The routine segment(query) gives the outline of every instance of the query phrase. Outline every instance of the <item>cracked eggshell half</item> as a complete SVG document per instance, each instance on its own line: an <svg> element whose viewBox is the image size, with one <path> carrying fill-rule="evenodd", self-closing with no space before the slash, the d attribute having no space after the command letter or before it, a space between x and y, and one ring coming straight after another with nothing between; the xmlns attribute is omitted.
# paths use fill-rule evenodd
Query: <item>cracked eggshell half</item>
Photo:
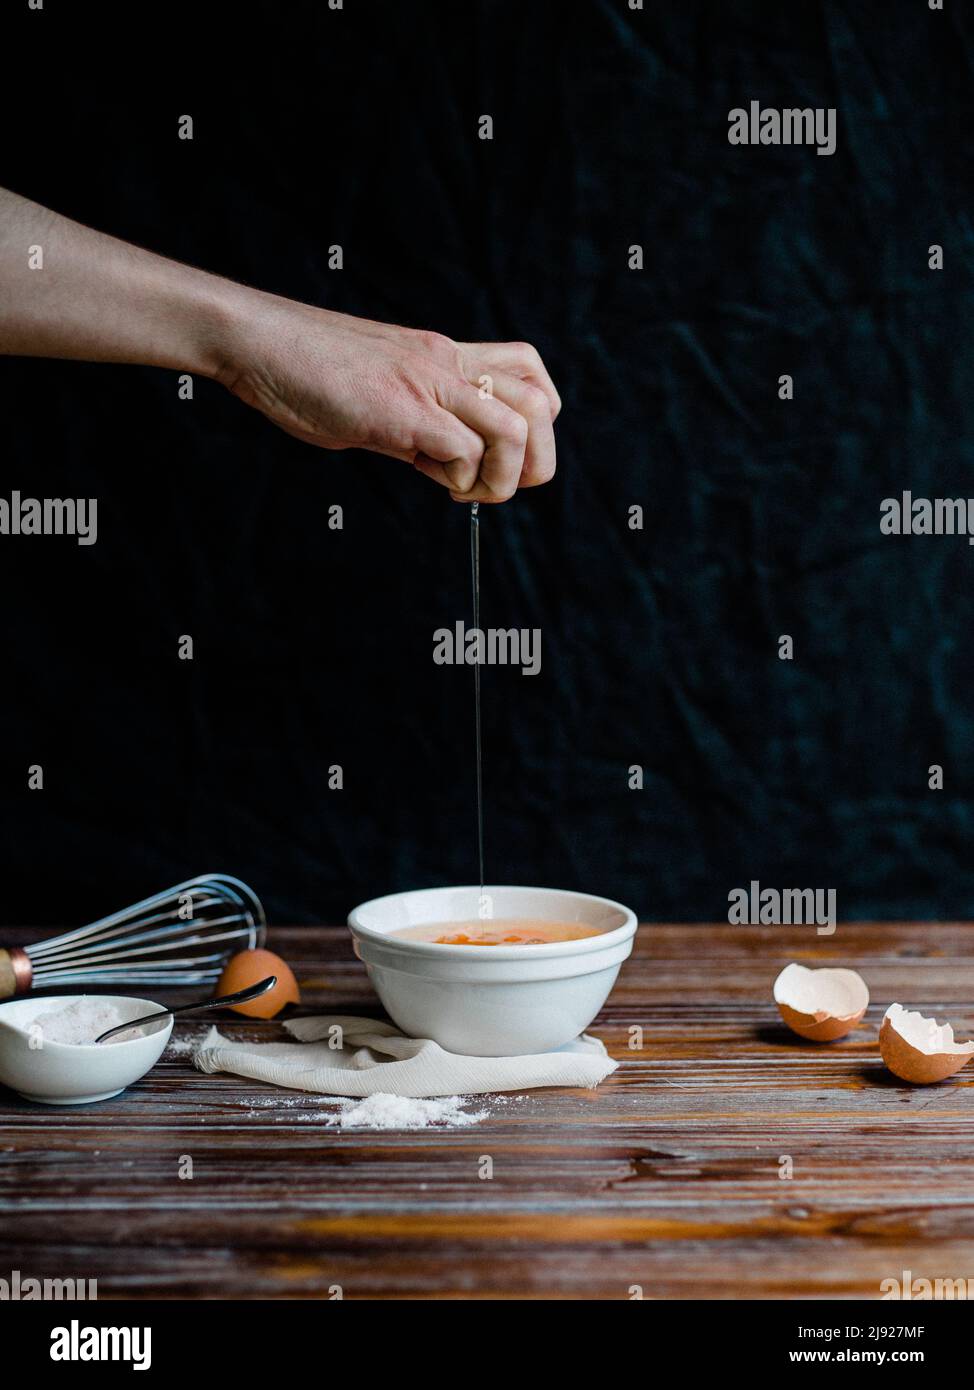
<svg viewBox="0 0 974 1390"><path fill-rule="evenodd" d="M944 1080L959 1071L974 1054L974 1041L958 1044L954 1039L952 1027L948 1024L941 1025L917 1011L908 1010L898 1003L892 1003L886 1013L880 1029L879 1045L883 1060L888 1069L900 1079L916 1084L930 1084Z"/></svg>
<svg viewBox="0 0 974 1390"><path fill-rule="evenodd" d="M860 975L852 970L840 968L809 968L793 962L783 969L774 983L774 998L783 1020L790 1029L804 1038L816 1041L831 1041L847 1035L862 1018L869 1003L868 988Z"/></svg>

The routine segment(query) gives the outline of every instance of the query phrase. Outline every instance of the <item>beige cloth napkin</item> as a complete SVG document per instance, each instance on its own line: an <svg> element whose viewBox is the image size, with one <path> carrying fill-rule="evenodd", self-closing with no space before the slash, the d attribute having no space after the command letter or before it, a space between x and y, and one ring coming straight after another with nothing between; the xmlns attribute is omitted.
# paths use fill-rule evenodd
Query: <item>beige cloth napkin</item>
<svg viewBox="0 0 974 1390"><path fill-rule="evenodd" d="M299 1041L295 1043L231 1043L212 1028L194 1058L196 1066L205 1073L224 1071L294 1089L334 1095L360 1097L378 1093L417 1098L530 1089L549 1086L594 1087L618 1067L599 1040L585 1035L557 1050L543 1054L496 1058L463 1056L446 1052L434 1040L410 1039L388 1023L357 1017L334 1016L291 1019L283 1025ZM331 1046L331 1039L342 1042L340 1047Z"/></svg>

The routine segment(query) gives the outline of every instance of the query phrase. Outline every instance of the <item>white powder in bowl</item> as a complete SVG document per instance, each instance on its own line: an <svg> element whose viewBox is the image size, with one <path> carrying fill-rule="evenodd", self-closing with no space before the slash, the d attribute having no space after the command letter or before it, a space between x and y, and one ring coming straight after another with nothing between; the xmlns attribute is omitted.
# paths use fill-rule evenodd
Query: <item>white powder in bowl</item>
<svg viewBox="0 0 974 1390"><path fill-rule="evenodd" d="M346 1099L342 1102L343 1108L332 1122L342 1128L397 1129L424 1129L438 1126L449 1127L467 1127L478 1123L487 1117L487 1111L470 1112L461 1109L466 1098L461 1096L434 1098L410 1098L379 1092L356 1101Z"/></svg>
<svg viewBox="0 0 974 1390"><path fill-rule="evenodd" d="M93 1045L100 1034L126 1021L115 1004L93 997L85 997L67 1006L36 1016L28 1026L31 1031L37 1031L43 1041L77 1045ZM137 1034L125 1034L107 1041L109 1045L130 1038Z"/></svg>

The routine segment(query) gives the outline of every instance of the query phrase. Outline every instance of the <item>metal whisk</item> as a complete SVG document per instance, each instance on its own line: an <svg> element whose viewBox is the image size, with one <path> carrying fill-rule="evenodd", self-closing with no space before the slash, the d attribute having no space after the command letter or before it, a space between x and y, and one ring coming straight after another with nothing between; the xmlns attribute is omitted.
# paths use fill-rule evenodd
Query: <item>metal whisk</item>
<svg viewBox="0 0 974 1390"><path fill-rule="evenodd" d="M0 999L27 992L30 988L111 983L172 986L214 983L232 952L261 945L265 935L265 914L259 899L247 885L232 876L217 874L196 877L74 931L22 948L0 949Z"/></svg>

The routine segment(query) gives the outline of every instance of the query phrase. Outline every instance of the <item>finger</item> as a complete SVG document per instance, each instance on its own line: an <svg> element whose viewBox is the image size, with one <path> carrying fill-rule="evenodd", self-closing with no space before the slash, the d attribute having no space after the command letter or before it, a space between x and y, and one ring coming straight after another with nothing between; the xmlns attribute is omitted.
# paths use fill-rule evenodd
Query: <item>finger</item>
<svg viewBox="0 0 974 1390"><path fill-rule="evenodd" d="M460 493L468 491L476 482L486 447L484 439L449 410L435 408L414 436L416 448L412 461L417 470L441 485Z"/></svg>
<svg viewBox="0 0 974 1390"><path fill-rule="evenodd" d="M443 389L440 404L455 415L484 440L485 447L476 480L471 486L453 491L457 500L495 502L506 500L516 491L522 471L529 430L526 419L498 398L481 395L477 388L459 378L451 379Z"/></svg>
<svg viewBox="0 0 974 1390"><path fill-rule="evenodd" d="M556 454L554 432L549 400L543 391L531 382L498 371L490 379L494 396L514 410L528 422L528 437L518 487L531 487L547 482L553 477L556 469Z"/></svg>
<svg viewBox="0 0 974 1390"><path fill-rule="evenodd" d="M542 390L549 401L552 419L556 418L561 408L561 399L538 351L530 344L522 342L504 343L459 343L466 376L475 382L483 371L499 370L531 382Z"/></svg>

